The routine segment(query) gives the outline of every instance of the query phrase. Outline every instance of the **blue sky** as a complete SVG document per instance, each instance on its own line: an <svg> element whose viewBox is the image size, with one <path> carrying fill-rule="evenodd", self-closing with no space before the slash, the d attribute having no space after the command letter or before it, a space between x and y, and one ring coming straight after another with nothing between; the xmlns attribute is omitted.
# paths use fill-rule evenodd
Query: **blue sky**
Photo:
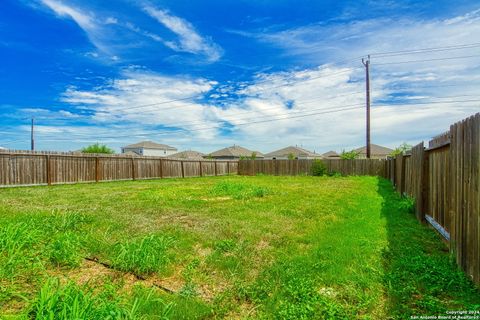
<svg viewBox="0 0 480 320"><path fill-rule="evenodd" d="M186 149L208 152L235 143L266 153L288 145L299 145L318 152L356 148L364 143L364 78L361 57L372 53L372 142L393 147L405 141L415 143L447 130L450 124L480 110L480 98L477 93L480 82L480 5L476 1L158 1L2 0L0 15L0 148L29 149L29 118L36 117L36 148L47 150L76 150L91 143L102 142L118 150L121 146L142 140L151 140ZM440 50L411 51L424 48L445 48ZM380 53L405 51L400 54Z"/></svg>

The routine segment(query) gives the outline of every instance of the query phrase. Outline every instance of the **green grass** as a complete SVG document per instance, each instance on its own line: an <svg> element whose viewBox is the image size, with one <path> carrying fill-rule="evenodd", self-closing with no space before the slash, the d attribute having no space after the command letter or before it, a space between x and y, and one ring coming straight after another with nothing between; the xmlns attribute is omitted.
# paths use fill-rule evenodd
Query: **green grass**
<svg viewBox="0 0 480 320"><path fill-rule="evenodd" d="M416 221L411 211L412 201L395 195L388 181L373 177L274 177L268 176L177 179L6 189L0 189L0 319L185 319L228 318L253 319L373 319L408 318L413 315L444 315L447 310L480 310L480 293L456 266L445 245L434 231Z"/></svg>

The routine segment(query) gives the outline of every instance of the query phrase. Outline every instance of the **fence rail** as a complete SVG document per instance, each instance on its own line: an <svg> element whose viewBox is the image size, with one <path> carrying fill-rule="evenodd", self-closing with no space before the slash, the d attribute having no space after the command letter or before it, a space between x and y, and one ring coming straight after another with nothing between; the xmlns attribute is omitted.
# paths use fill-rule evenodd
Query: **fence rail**
<svg viewBox="0 0 480 320"><path fill-rule="evenodd" d="M86 182L164 178L208 176L238 174L238 162L229 160L197 160L175 159L156 157L125 156L117 155L100 155L33 152L0 152L0 186L47 185Z"/></svg>

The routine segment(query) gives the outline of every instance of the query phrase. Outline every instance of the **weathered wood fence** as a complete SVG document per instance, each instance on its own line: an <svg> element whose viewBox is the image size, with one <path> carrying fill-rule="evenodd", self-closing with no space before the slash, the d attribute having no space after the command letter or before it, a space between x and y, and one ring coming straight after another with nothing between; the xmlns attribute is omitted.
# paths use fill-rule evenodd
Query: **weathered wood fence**
<svg viewBox="0 0 480 320"><path fill-rule="evenodd" d="M423 142L414 147L410 154L398 156L394 159L387 160L386 177L391 180L398 192L416 199L416 215L419 221L427 221L439 231L449 242L451 251L455 254L458 265L478 284L480 284L480 161L480 113L451 126L449 131L434 138L429 143L428 148L425 148Z"/></svg>
<svg viewBox="0 0 480 320"><path fill-rule="evenodd" d="M314 160L309 159L289 160L272 160L239 160L238 175L254 175L258 174L277 175L307 175L311 173L312 164ZM385 160L363 159L346 160L336 159L329 159L327 160L322 160L328 172L337 172L344 175L372 175L385 176Z"/></svg>
<svg viewBox="0 0 480 320"><path fill-rule="evenodd" d="M99 155L77 154L30 152L0 152L0 186L41 185L47 185L86 182L97 182L104 181L167 178L193 177L237 174L239 162L227 160L197 160L175 159L156 157L137 157L117 155Z"/></svg>

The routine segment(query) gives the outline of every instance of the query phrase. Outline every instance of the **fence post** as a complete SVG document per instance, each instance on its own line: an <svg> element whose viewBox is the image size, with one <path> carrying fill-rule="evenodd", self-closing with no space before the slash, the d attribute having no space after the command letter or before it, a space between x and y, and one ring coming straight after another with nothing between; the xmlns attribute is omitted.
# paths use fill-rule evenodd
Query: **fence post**
<svg viewBox="0 0 480 320"><path fill-rule="evenodd" d="M202 161L199 161L199 169L200 177L204 176L203 175L202 166Z"/></svg>
<svg viewBox="0 0 480 320"><path fill-rule="evenodd" d="M420 215L416 217L420 220L423 224L425 221L425 214L428 212L429 208L429 153L424 150L423 153L422 169L421 192L421 210L418 214Z"/></svg>
<svg viewBox="0 0 480 320"><path fill-rule="evenodd" d="M214 160L214 172L216 177L218 175L217 170L217 162L218 161Z"/></svg>
<svg viewBox="0 0 480 320"><path fill-rule="evenodd" d="M98 182L99 182L100 178L99 171L99 159L98 155L95 159L95 181Z"/></svg>
<svg viewBox="0 0 480 320"><path fill-rule="evenodd" d="M227 159L227 175L231 174L230 173L229 162Z"/></svg>
<svg viewBox="0 0 480 320"><path fill-rule="evenodd" d="M135 164L133 156L132 158L131 164L132 168L132 180L136 180L135 168Z"/></svg>
<svg viewBox="0 0 480 320"><path fill-rule="evenodd" d="M47 185L49 185L50 186L52 181L51 180L51 174L50 159L50 155L46 155L46 173Z"/></svg>
<svg viewBox="0 0 480 320"><path fill-rule="evenodd" d="M179 161L181 162L181 170L182 178L185 178L184 169L184 164L183 160Z"/></svg>
<svg viewBox="0 0 480 320"><path fill-rule="evenodd" d="M252 176L255 176L255 160L253 159L249 161L253 162L252 163Z"/></svg>
<svg viewBox="0 0 480 320"><path fill-rule="evenodd" d="M161 158L159 159L160 171L159 169L160 173L160 177L162 180L163 176L163 162Z"/></svg>
<svg viewBox="0 0 480 320"><path fill-rule="evenodd" d="M403 196L405 192L405 188L406 170L406 160L405 162L406 157L402 154L401 155L401 172L400 191L400 195Z"/></svg>

